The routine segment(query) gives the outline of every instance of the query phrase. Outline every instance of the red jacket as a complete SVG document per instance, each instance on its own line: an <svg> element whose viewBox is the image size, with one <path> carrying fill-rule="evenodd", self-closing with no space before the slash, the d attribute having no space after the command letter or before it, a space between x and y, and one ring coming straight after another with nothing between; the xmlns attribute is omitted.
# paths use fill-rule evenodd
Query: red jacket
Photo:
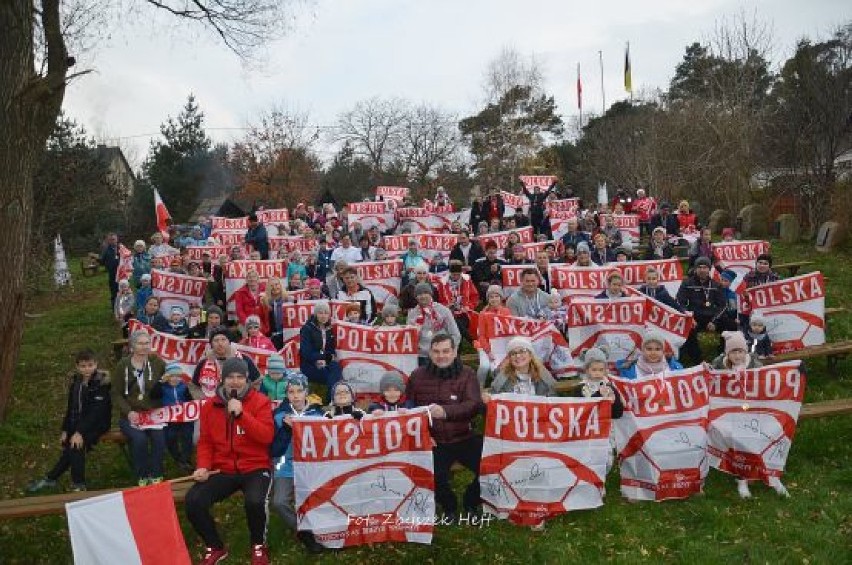
<svg viewBox="0 0 852 565"><path fill-rule="evenodd" d="M475 309L479 301L479 294L470 276L466 274L462 274L462 279L460 282L457 297L453 292L448 281L448 276L442 277L440 283L437 284L438 302L449 308L458 301L465 312Z"/></svg>
<svg viewBox="0 0 852 565"><path fill-rule="evenodd" d="M233 294L233 299L235 303L237 317L240 324L244 324L247 317L251 315L255 315L260 316L262 324L263 316L261 301L251 293L247 286L243 286ZM263 284L259 288L259 293L264 291Z"/></svg>
<svg viewBox="0 0 852 565"><path fill-rule="evenodd" d="M274 428L271 404L268 397L251 388L242 400L243 409L240 415L233 419L229 417L226 402L218 395L202 406L200 416L200 435L197 447L197 468L205 468L211 471L218 470L229 474L244 473L271 468L270 446L274 435Z"/></svg>

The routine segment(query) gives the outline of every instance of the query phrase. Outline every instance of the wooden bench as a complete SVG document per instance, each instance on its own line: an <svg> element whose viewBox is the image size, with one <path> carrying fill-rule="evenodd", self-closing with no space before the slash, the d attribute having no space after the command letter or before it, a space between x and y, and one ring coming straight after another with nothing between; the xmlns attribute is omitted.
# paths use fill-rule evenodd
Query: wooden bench
<svg viewBox="0 0 852 565"><path fill-rule="evenodd" d="M826 358L829 371L836 371L838 361L852 354L852 340L846 340L815 346L810 346L798 351L773 355L772 362L779 362L802 359L801 360L823 357Z"/></svg>
<svg viewBox="0 0 852 565"><path fill-rule="evenodd" d="M801 267L809 266L815 264L813 261L799 261L797 262L790 262L775 264L772 267L773 270L777 272L782 271L782 270L787 271L787 275L790 277L796 276L798 272Z"/></svg>
<svg viewBox="0 0 852 565"><path fill-rule="evenodd" d="M844 307L830 307L824 309L824 317L827 318L833 315L841 314L846 312L848 310Z"/></svg>
<svg viewBox="0 0 852 565"><path fill-rule="evenodd" d="M0 501L0 520L16 518L24 518L55 514L65 514L65 503L86 499L118 491L123 489L106 489L95 491L89 491L42 496L26 497ZM179 483L172 483L172 492L176 503L181 503L185 500L186 494L195 482L191 481L184 481Z"/></svg>

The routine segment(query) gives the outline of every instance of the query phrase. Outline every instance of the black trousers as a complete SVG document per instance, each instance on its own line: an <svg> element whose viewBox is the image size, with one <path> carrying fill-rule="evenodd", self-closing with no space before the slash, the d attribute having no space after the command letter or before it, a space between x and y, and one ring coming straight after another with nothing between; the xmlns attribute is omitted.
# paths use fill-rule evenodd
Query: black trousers
<svg viewBox="0 0 852 565"><path fill-rule="evenodd" d="M47 474L47 478L55 481L70 468L72 483L79 484L85 483L85 462L86 452L90 449L85 442L83 448L72 448L67 440L63 445L63 449L59 459L53 468Z"/></svg>
<svg viewBox="0 0 852 565"><path fill-rule="evenodd" d="M689 335L682 348L683 353L689 357L693 365L697 365L703 361L700 346L698 339L698 332L707 330L707 324L712 321L714 322L715 331L719 334L724 331L734 331L738 329L736 320L723 315L714 321L711 317L695 316L695 325L692 331ZM719 340L719 352L724 351L724 340L720 335Z"/></svg>
<svg viewBox="0 0 852 565"><path fill-rule="evenodd" d="M433 458L435 482L435 500L445 514L456 514L458 510L457 500L450 484L450 468L456 461L474 473L473 479L466 489L463 496L463 508L467 511L474 511L480 503L479 469L483 442L482 436L475 435L469 439L454 443L438 443L433 449Z"/></svg>
<svg viewBox="0 0 852 565"><path fill-rule="evenodd" d="M271 468L244 474L229 474L221 473L210 476L206 482L197 483L188 491L185 501L186 515L193 527L203 540L206 546L221 549L224 545L218 532L211 511L212 505L227 498L238 490L242 490L244 495L244 505L252 545L265 544L268 515L268 502L272 480Z"/></svg>

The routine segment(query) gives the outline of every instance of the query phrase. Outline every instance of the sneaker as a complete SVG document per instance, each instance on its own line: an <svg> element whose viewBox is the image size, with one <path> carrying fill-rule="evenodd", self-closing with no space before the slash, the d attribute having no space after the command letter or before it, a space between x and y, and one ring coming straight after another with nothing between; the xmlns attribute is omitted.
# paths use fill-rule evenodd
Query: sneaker
<svg viewBox="0 0 852 565"><path fill-rule="evenodd" d="M157 476L159 477L153 477L148 479L148 485L152 485L161 483L165 479L161 476Z"/></svg>
<svg viewBox="0 0 852 565"><path fill-rule="evenodd" d="M751 498L751 495L747 480L743 479L736 479L737 486L737 490L740 497L744 499Z"/></svg>
<svg viewBox="0 0 852 565"><path fill-rule="evenodd" d="M541 532L545 530L545 521L542 521L538 524L530 527L531 532Z"/></svg>
<svg viewBox="0 0 852 565"><path fill-rule="evenodd" d="M72 483L69 488L69 492L83 492L87 491L87 485L84 483Z"/></svg>
<svg viewBox="0 0 852 565"><path fill-rule="evenodd" d="M269 565L268 549L265 545L260 544L252 546L251 557L251 565Z"/></svg>
<svg viewBox="0 0 852 565"><path fill-rule="evenodd" d="M139 487L149 486L148 485L152 483L150 483L150 479L146 478L140 478L137 483Z"/></svg>
<svg viewBox="0 0 852 565"><path fill-rule="evenodd" d="M41 478L33 481L28 484L25 489L27 493L34 493L47 488L53 488L57 486L57 481L46 478Z"/></svg>
<svg viewBox="0 0 852 565"><path fill-rule="evenodd" d="M296 535L297 539L301 542L309 553L314 554L322 553L325 549L323 545L316 541L315 537L311 531L297 531Z"/></svg>
<svg viewBox="0 0 852 565"><path fill-rule="evenodd" d="M201 560L198 565L215 565L221 562L229 556L228 551L224 548L217 548L207 547Z"/></svg>

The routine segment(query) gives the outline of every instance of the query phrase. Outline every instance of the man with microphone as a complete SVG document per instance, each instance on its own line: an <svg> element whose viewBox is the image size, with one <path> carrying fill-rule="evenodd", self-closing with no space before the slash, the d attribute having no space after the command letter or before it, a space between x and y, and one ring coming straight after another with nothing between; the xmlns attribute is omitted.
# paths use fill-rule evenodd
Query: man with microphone
<svg viewBox="0 0 852 565"><path fill-rule="evenodd" d="M274 430L270 400L250 386L248 379L248 367L244 359L233 357L223 361L221 372L223 379L212 399L203 405L200 414L200 435L197 447L197 467L193 474L196 483L187 494L185 504L187 518L205 543L206 549L200 564L213 565L225 559L228 553L219 535L211 511L212 505L227 498L238 490L242 489L251 542L251 564L256 565L268 564L268 550L266 545L267 505L272 480L270 451Z"/></svg>

